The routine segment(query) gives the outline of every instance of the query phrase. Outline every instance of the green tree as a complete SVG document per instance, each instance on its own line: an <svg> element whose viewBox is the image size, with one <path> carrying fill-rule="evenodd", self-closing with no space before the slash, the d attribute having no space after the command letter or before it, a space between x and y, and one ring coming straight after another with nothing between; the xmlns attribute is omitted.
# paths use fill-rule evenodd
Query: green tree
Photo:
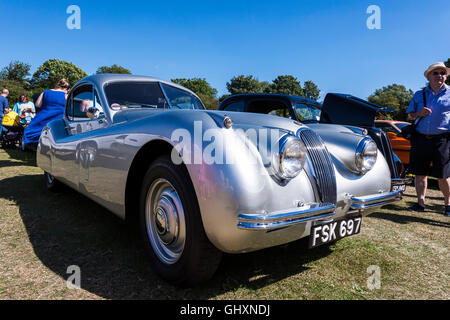
<svg viewBox="0 0 450 320"><path fill-rule="evenodd" d="M445 63L446 67L450 68L450 59L449 57ZM447 85L450 85L450 76L448 76L446 82Z"/></svg>
<svg viewBox="0 0 450 320"><path fill-rule="evenodd" d="M216 96L217 92L217 90L216 89L211 87L211 85L207 82L205 78L192 78L188 79L184 78L174 78L176 79L171 79L171 81L189 89L193 91L197 94L201 94L205 95Z"/></svg>
<svg viewBox="0 0 450 320"><path fill-rule="evenodd" d="M29 79L26 78L30 75L30 73L31 65L28 64L23 62L17 61L11 61L8 66L6 66L1 70L0 75L0 80L5 80L16 81L21 83L25 86L29 84Z"/></svg>
<svg viewBox="0 0 450 320"><path fill-rule="evenodd" d="M51 59L44 62L33 75L32 82L33 88L53 88L60 79L64 78L68 81L71 86L81 79L87 76L85 72L74 64L66 61L55 59Z"/></svg>
<svg viewBox="0 0 450 320"><path fill-rule="evenodd" d="M171 79L171 81L191 90L197 94L200 98L207 109L212 110L218 109L219 102L216 97L217 93L217 89L213 88L206 80L205 78L192 78L188 79L184 78L174 78L176 79Z"/></svg>
<svg viewBox="0 0 450 320"><path fill-rule="evenodd" d="M304 96L304 93L300 83L294 76L288 75L282 75L273 80L271 84L267 87L265 91L269 93L275 93L295 95L300 96Z"/></svg>
<svg viewBox="0 0 450 320"><path fill-rule="evenodd" d="M111 65L113 66L102 66L97 69L96 74L103 74L107 73L120 74L132 74L131 71L123 67L116 64Z"/></svg>
<svg viewBox="0 0 450 320"><path fill-rule="evenodd" d="M264 92L266 85L267 87L267 82L261 82L259 81L251 75L247 76L243 75L233 77L229 82L226 83L227 89L231 95L235 94L250 93L255 93Z"/></svg>
<svg viewBox="0 0 450 320"><path fill-rule="evenodd" d="M225 94L219 97L219 104L227 98L231 96L230 94Z"/></svg>
<svg viewBox="0 0 450 320"><path fill-rule="evenodd" d="M315 100L316 101L318 100L320 95L320 91L318 87L314 82L310 81L305 81L303 89L304 93L304 96L309 99Z"/></svg>
<svg viewBox="0 0 450 320"><path fill-rule="evenodd" d="M406 110L414 94L414 93L411 89L407 90L403 85L396 84L392 84L382 88L375 91L375 93L368 97L368 100L373 103L395 109L394 112L385 114L385 118L393 120L406 121L407 116L406 114Z"/></svg>
<svg viewBox="0 0 450 320"><path fill-rule="evenodd" d="M32 96L33 92L26 88L25 88L24 84L22 81L14 80L9 80L5 79L7 80L0 80L0 91L5 88L9 90L9 94L7 98L9 106L12 110L13 107L19 100L20 95L25 94L27 94L29 99L32 100Z"/></svg>
<svg viewBox="0 0 450 320"><path fill-rule="evenodd" d="M213 96L208 95L198 94L199 97L205 106L207 110L217 110L217 109L219 105L219 100Z"/></svg>

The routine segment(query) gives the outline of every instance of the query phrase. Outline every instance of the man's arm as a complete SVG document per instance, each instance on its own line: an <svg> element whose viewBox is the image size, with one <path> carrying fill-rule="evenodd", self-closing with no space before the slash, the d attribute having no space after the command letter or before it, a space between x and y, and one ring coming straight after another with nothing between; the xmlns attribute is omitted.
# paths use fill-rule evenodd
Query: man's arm
<svg viewBox="0 0 450 320"><path fill-rule="evenodd" d="M407 115L407 119L410 120L414 121L420 117L425 117L432 113L431 109L425 106L419 110L417 111L418 107L419 108L420 104L419 102L422 96L422 91L417 91L414 95L410 102L410 103L406 111Z"/></svg>
<svg viewBox="0 0 450 320"><path fill-rule="evenodd" d="M413 120L414 122L417 118L421 117L425 117L432 113L432 110L429 108L425 107L423 108L417 112L412 112L408 113L408 120Z"/></svg>

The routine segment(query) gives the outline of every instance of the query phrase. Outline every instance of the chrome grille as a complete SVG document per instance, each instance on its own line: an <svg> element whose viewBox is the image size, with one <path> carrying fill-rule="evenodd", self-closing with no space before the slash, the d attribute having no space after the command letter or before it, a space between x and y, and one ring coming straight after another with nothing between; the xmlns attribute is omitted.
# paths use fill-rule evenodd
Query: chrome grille
<svg viewBox="0 0 450 320"><path fill-rule="evenodd" d="M336 182L335 172L333 166L331 158L322 140L314 131L307 129L299 131L299 137L303 142L307 149L309 158L314 170L313 174L316 180L318 191L322 202L336 204L337 199Z"/></svg>

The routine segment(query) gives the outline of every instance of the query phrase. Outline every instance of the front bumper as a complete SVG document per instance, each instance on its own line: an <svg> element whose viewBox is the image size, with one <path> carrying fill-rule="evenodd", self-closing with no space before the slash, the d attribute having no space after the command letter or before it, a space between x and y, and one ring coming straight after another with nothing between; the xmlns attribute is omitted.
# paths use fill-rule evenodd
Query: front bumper
<svg viewBox="0 0 450 320"><path fill-rule="evenodd" d="M315 203L290 210L286 210L269 213L257 214L238 214L238 228L246 230L266 230L266 231L283 228L304 222L326 218L335 214L335 205L328 203Z"/></svg>
<svg viewBox="0 0 450 320"><path fill-rule="evenodd" d="M280 229L307 222L328 219L334 215L336 208L334 204L326 203L315 203L289 210L278 211L269 213L253 214L242 213L238 215L238 221L237 228L245 230L268 231ZM353 211L357 210L361 213L367 209L371 209L385 205L402 199L402 190L376 194L359 197L349 195L347 202L348 211Z"/></svg>
<svg viewBox="0 0 450 320"><path fill-rule="evenodd" d="M360 211L371 208L376 207L382 206L402 199L402 190L397 190L392 192L382 193L376 195L372 195L360 197L351 197L351 203L350 208L356 210L360 210Z"/></svg>

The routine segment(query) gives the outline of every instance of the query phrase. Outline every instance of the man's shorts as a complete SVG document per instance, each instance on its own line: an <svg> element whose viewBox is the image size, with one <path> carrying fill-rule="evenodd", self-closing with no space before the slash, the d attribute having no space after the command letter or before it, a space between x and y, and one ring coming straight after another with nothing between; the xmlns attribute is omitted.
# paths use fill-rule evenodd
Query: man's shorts
<svg viewBox="0 0 450 320"><path fill-rule="evenodd" d="M430 136L419 134L412 144L410 155L410 173L417 175L430 176L437 178L450 178L450 134L446 134L437 136Z"/></svg>

